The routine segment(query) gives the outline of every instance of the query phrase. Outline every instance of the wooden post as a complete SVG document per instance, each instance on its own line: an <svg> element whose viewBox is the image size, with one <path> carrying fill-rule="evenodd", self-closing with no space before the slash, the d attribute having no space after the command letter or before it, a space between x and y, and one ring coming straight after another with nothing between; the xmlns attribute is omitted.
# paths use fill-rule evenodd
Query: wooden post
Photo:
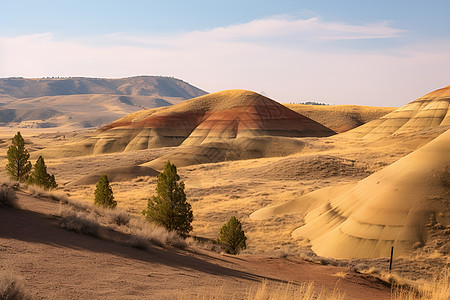
<svg viewBox="0 0 450 300"><path fill-rule="evenodd" d="M390 260L389 269L389 273L391 273L392 267L393 258L393 254L394 246L392 246L391 249Z"/></svg>

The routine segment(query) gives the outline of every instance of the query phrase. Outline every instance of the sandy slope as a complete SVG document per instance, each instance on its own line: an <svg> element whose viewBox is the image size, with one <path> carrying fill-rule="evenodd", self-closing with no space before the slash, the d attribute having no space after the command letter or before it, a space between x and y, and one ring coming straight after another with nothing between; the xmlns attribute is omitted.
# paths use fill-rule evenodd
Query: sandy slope
<svg viewBox="0 0 450 300"><path fill-rule="evenodd" d="M293 237L303 237L311 240L313 250L320 255L335 257L385 257L393 244L398 255L410 251L413 246L423 246L427 241L424 224L439 223L445 226L450 224L449 195L450 161L450 129L431 142L389 166L350 186L334 186L319 190L283 204L263 209L254 213L251 217L255 219L267 218L272 215L290 212L308 212L305 219L306 224L293 232Z"/></svg>
<svg viewBox="0 0 450 300"><path fill-rule="evenodd" d="M258 256L245 256L232 257L194 248L187 250L168 249L153 247L145 251L92 237L66 231L56 226L57 219L51 215L59 208L59 203L44 201L21 194L20 203L24 210L0 209L0 271L9 270L22 276L30 293L39 299L58 298L127 298L172 299L178 295L186 296L200 294L213 295L218 292L241 299L248 291L249 287L266 278L271 284L286 281L297 283L314 280L318 289L332 290L336 287L347 294L346 299L389 299L390 289L373 278L354 273L342 278L334 275L338 272L346 272L341 268L314 264L299 260L291 260Z"/></svg>
<svg viewBox="0 0 450 300"><path fill-rule="evenodd" d="M346 137L354 137L366 139L378 139L393 136L404 133L409 133L417 131L442 126L446 126L450 125L450 86L448 86L429 93L413 101L378 119L345 133Z"/></svg>

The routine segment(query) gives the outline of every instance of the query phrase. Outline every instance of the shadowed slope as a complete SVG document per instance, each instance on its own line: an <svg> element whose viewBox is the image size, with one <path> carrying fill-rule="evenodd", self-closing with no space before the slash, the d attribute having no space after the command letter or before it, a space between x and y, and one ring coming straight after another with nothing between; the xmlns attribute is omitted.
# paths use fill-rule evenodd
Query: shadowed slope
<svg viewBox="0 0 450 300"><path fill-rule="evenodd" d="M306 217L306 224L293 232L293 237L304 237L309 239L313 245L312 249L320 255L342 258L347 257L373 257L388 256L390 247L395 244L397 256L410 250L414 244L426 244L425 224L438 222L445 225L450 224L450 196L449 192L450 182L450 131L447 131L436 139L391 165L359 182L353 187L342 193L336 193L335 197L329 199L320 207L310 212Z"/></svg>
<svg viewBox="0 0 450 300"><path fill-rule="evenodd" d="M449 111L450 97L450 85L432 92L410 103L405 105L394 111L378 119L361 126L346 133L345 137L353 137L367 139L376 139L398 134L431 128L434 127L450 125L450 115Z"/></svg>

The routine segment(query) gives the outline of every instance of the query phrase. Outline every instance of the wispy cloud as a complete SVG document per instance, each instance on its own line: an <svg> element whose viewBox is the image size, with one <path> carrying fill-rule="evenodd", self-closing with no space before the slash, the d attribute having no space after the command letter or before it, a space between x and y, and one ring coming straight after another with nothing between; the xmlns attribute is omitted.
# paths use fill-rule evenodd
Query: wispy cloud
<svg viewBox="0 0 450 300"><path fill-rule="evenodd" d="M395 38L401 35L408 31L391 27L387 21L372 24L360 25L355 25L340 23L325 22L316 17L305 19L296 19L289 16L278 16L270 18L261 19L242 24L231 25L224 27L219 27L208 30L197 31L166 37L141 37L118 33L108 35L107 37L115 42L136 43L147 45L185 46L197 43L212 43L216 42L225 43L238 43L240 42L265 44L274 41L284 41L291 44L297 41L307 41L311 42L316 41L358 40Z"/></svg>
<svg viewBox="0 0 450 300"><path fill-rule="evenodd" d="M53 76L86 76L117 77L145 74L166 75L179 77L209 91L237 88L265 91L267 95L281 101L297 101L314 100L331 103L353 103L379 105L401 105L447 82L450 65L450 43L442 40L437 48L430 44L425 46L405 45L370 51L357 51L349 45L347 51L337 51L333 42L345 40L361 40L395 39L407 32L391 27L388 22L360 25L326 22L318 18L298 19L287 16L279 16L202 31L196 31L167 36L136 36L118 33L101 36L62 40L49 33L12 37L0 37L0 76L19 76L30 77ZM319 43L322 51L315 51Z"/></svg>

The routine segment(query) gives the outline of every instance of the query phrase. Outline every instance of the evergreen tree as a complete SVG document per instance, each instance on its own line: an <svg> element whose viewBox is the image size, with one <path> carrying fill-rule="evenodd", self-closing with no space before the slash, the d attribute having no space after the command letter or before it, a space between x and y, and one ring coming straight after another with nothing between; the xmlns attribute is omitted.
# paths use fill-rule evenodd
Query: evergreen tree
<svg viewBox="0 0 450 300"><path fill-rule="evenodd" d="M28 184L32 184L43 187L43 188L47 190L52 189L57 187L57 183L56 183L54 175L51 175L47 173L47 168L45 164L44 158L40 155L34 166L34 168L27 181Z"/></svg>
<svg viewBox="0 0 450 300"><path fill-rule="evenodd" d="M7 151L8 163L6 166L6 170L12 179L21 182L25 182L31 169L31 164L28 160L30 155L24 146L24 140L18 131L12 140L12 144Z"/></svg>
<svg viewBox="0 0 450 300"><path fill-rule="evenodd" d="M163 172L158 175L156 191L156 195L152 196L148 201L148 206L144 213L149 221L152 221L166 228L170 231L176 231L185 237L192 229L191 223L193 220L193 215L190 204L186 200L186 196L184 190L184 183L180 181L177 171L176 166L168 161L165 166Z"/></svg>
<svg viewBox="0 0 450 300"><path fill-rule="evenodd" d="M241 249L246 249L246 241L247 239L243 230L240 221L234 216L221 228L220 233L219 241L227 246L226 247L225 251L230 254L238 254Z"/></svg>
<svg viewBox="0 0 450 300"><path fill-rule="evenodd" d="M117 203L114 199L113 192L109 184L109 183L108 179L106 175L102 175L98 182L96 186L94 204L98 206L101 206L109 208L115 208L117 204Z"/></svg>

